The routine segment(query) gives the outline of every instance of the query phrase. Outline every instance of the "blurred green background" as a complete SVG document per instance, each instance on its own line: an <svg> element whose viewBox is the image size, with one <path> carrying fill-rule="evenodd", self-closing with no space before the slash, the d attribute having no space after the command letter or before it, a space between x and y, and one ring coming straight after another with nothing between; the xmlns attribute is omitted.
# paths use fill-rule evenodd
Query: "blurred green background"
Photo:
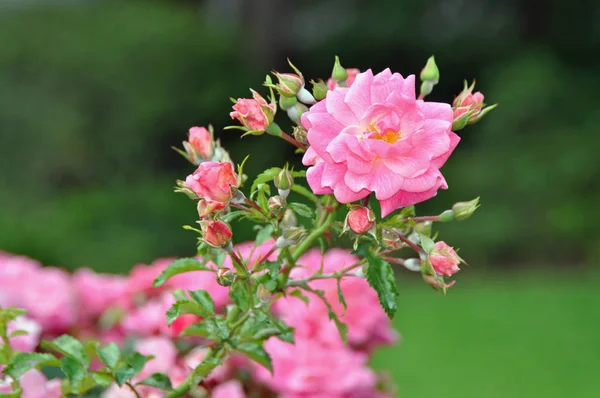
<svg viewBox="0 0 600 398"><path fill-rule="evenodd" d="M248 96L247 86L259 89L265 73L273 69L287 71L287 56L310 78L328 77L336 54L345 66L378 71L386 67L403 74L418 73L430 54L435 54L442 78L430 99L449 102L461 89L463 79L475 80L489 102L501 104L486 120L461 132L462 142L443 170L451 188L417 209L424 214L441 212L457 201L481 196L482 207L469 222L443 225L440 232L472 264L446 298L431 293L411 275L401 274L403 293L398 325L406 341L375 361L393 373L403 396L476 397L591 396L600 386L591 372L600 353L592 333L600 327L596 265L600 259L600 213L595 209L600 201L600 98L597 94L600 87L600 8L595 1L519 0L389 0L385 1L333 0L293 2L272 0L146 1L33 0L0 2L0 249L70 268L87 265L102 271L125 272L134 264L161 257L193 254L195 236L179 227L196 219L195 208L185 196L172 193L173 183L193 170L170 146L180 145L190 126L212 124L236 161L251 153L246 172L251 176L267 167L298 161L289 145L264 136L240 140L237 131L221 132L229 123L229 97ZM251 238L249 230L236 235L239 240Z"/></svg>

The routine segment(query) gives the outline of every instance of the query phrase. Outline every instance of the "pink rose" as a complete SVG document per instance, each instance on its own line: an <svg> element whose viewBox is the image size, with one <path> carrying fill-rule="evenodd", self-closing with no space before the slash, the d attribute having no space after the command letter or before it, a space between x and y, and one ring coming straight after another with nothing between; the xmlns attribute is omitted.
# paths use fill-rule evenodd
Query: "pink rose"
<svg viewBox="0 0 600 398"><path fill-rule="evenodd" d="M346 219L346 223L347 227L357 234L363 234L368 232L375 225L375 221L376 217L372 209L366 207L360 206L351 209L348 213Z"/></svg>
<svg viewBox="0 0 600 398"><path fill-rule="evenodd" d="M209 159L211 155L213 146L212 137L211 133L204 127L192 127L189 131L188 141L194 150L198 153L205 159Z"/></svg>
<svg viewBox="0 0 600 398"><path fill-rule="evenodd" d="M209 220L205 221L200 222L202 232L202 236L204 241L211 246L216 247L222 247L228 244L231 240L232 236L232 232L229 226L225 223L219 220Z"/></svg>
<svg viewBox="0 0 600 398"><path fill-rule="evenodd" d="M347 67L346 72L348 76L346 80L346 85L347 87L351 87L355 80L357 75L360 74L360 70L355 68L348 68ZM338 85L331 77L327 82L327 86L330 91L334 91L333 90L338 87Z"/></svg>
<svg viewBox="0 0 600 398"><path fill-rule="evenodd" d="M231 380L215 387L212 392L211 398L246 398L246 395L244 391L241 383L237 380Z"/></svg>
<svg viewBox="0 0 600 398"><path fill-rule="evenodd" d="M128 280L129 294L132 296L143 293L143 296L150 297L155 296L165 289L163 288L154 288L153 283L156 278L165 268L175 260L175 258L162 258L155 260L151 265L142 264L138 264L133 267L130 273Z"/></svg>
<svg viewBox="0 0 600 398"><path fill-rule="evenodd" d="M453 248L448 245L443 241L440 241L435 243L433 250L429 254L429 260L436 273L439 275L451 276L455 274L460 270L458 265L462 261Z"/></svg>
<svg viewBox="0 0 600 398"><path fill-rule="evenodd" d="M353 351L343 345L337 346L324 346L315 341L297 338L295 344L286 343L276 338L270 338L265 344L265 350L272 356L274 375L261 366L255 366L256 377L283 397L298 398L304 397L335 398L370 398L376 395L376 375L368 366L368 358L366 354Z"/></svg>
<svg viewBox="0 0 600 398"><path fill-rule="evenodd" d="M210 202L217 202L223 204L227 203L233 196L232 187L237 188L238 184L238 179L232 164L228 162L202 162L194 173L186 178L185 184L200 197Z"/></svg>
<svg viewBox="0 0 600 398"><path fill-rule="evenodd" d="M27 333L26 335L21 335L13 337L10 337L10 344L12 349L16 351L27 352L33 352L39 343L42 330L41 326L36 322L23 316L21 316L8 324L7 332L9 337L14 331L23 331Z"/></svg>
<svg viewBox="0 0 600 398"><path fill-rule="evenodd" d="M415 96L415 79L413 75L405 79L398 73L393 74L388 69L374 76L370 70L358 75L351 88L338 88L328 93L326 98L311 107L310 111L303 114L301 123L308 131L307 137L310 147L304 156L303 164L311 166L307 172L307 181L315 194L334 194L338 202L347 203L359 200L374 192L381 205L382 217L399 208L421 202L435 196L439 188L447 189L446 181L438 169L443 165L458 143L459 137L451 131L453 117L451 107L447 104L417 100Z"/></svg>
<svg viewBox="0 0 600 398"><path fill-rule="evenodd" d="M267 129L272 119L275 108L274 104L268 104L262 96L253 90L251 90L253 94L253 99L243 99L239 98L233 108L234 111L229 114L232 119L236 119L248 129L255 131L263 131Z"/></svg>

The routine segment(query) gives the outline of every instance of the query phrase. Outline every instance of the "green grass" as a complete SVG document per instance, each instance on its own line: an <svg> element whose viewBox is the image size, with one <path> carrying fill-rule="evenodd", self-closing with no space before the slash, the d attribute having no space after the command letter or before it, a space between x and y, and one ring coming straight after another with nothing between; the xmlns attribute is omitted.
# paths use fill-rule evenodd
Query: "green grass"
<svg viewBox="0 0 600 398"><path fill-rule="evenodd" d="M379 349L373 362L375 367L389 372L398 386L398 396L409 398L432 397L482 398L585 397L600 396L600 276L596 272L544 275L541 270L534 272L496 275L469 269L468 279L463 278L443 297L405 275L400 278L409 280L400 282L401 302L394 322L403 339L396 347Z"/></svg>

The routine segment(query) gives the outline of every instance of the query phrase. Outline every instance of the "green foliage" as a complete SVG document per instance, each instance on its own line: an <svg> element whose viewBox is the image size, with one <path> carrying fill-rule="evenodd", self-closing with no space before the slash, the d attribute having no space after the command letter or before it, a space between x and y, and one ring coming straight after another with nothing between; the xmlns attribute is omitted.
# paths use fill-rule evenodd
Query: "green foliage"
<svg viewBox="0 0 600 398"><path fill-rule="evenodd" d="M380 303L387 314L391 318L393 318L397 309L398 300L399 296L394 275L393 270L390 264L369 250L364 250L362 253L368 262L367 273L367 279L371 287L377 292Z"/></svg>
<svg viewBox="0 0 600 398"><path fill-rule="evenodd" d="M179 274L188 272L197 271L206 271L210 270L206 267L195 258L182 258L174 261L166 268L160 274L153 283L153 287L160 287L168 280L172 277Z"/></svg>

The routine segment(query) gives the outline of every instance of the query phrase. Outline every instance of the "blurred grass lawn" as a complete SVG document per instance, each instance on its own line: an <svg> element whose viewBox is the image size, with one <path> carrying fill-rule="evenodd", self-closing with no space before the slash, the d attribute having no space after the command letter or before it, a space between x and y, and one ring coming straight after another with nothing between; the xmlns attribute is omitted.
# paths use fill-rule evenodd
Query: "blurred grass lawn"
<svg viewBox="0 0 600 398"><path fill-rule="evenodd" d="M399 283L401 303L394 323L402 336L402 343L394 347L381 349L374 358L374 367L389 371L398 387L398 397L412 398L429 397L469 398L600 397L600 296L600 274L589 272L574 272L545 275L531 271L498 274L478 272L473 267L465 277L460 279L445 297L414 281L409 275L403 274Z"/></svg>

